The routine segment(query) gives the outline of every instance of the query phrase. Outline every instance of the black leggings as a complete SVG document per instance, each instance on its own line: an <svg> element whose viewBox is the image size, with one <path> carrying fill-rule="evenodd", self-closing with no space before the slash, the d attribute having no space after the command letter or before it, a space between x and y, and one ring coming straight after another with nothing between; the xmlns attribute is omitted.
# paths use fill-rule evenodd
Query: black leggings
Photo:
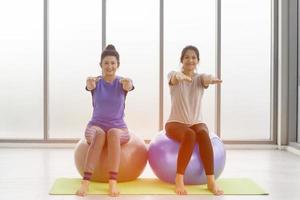
<svg viewBox="0 0 300 200"><path fill-rule="evenodd" d="M166 134L169 138L173 139L179 142L180 144L177 161L177 174L184 174L186 168L191 157L194 147L195 143L197 143L199 147L200 156L205 170L206 175L214 175L214 162L212 145L210 140L208 128L205 123L196 124L190 127L184 123L172 122L168 122L165 126Z"/></svg>

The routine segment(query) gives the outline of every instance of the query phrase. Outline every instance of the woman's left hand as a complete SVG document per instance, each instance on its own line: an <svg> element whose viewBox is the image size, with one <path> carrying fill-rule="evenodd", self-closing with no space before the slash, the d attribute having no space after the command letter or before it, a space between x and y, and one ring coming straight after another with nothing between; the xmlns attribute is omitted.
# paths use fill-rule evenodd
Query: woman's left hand
<svg viewBox="0 0 300 200"><path fill-rule="evenodd" d="M121 83L124 90L126 91L130 91L132 89L133 85L131 79L127 78L122 78L121 80L120 78L120 83Z"/></svg>
<svg viewBox="0 0 300 200"><path fill-rule="evenodd" d="M217 78L212 78L210 82L210 84L218 84L222 83L222 80L221 80Z"/></svg>

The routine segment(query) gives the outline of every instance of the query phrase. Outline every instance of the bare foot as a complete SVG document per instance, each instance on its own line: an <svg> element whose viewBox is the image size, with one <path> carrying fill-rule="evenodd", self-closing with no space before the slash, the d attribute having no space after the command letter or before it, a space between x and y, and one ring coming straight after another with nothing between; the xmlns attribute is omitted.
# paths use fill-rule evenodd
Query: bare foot
<svg viewBox="0 0 300 200"><path fill-rule="evenodd" d="M113 197L115 197L119 196L120 193L117 187L117 181L115 180L109 180L109 195Z"/></svg>
<svg viewBox="0 0 300 200"><path fill-rule="evenodd" d="M186 195L187 193L186 189L184 187L184 182L183 175L181 174L176 174L175 183L175 191L177 195Z"/></svg>
<svg viewBox="0 0 300 200"><path fill-rule="evenodd" d="M87 193L89 185L89 181L87 180L82 180L80 188L77 190L76 195L81 196L85 196Z"/></svg>
<svg viewBox="0 0 300 200"><path fill-rule="evenodd" d="M214 175L209 175L207 176L208 180L207 178L208 182L207 184L208 190L209 190L215 195L223 195L224 192L223 191L216 183L215 180Z"/></svg>

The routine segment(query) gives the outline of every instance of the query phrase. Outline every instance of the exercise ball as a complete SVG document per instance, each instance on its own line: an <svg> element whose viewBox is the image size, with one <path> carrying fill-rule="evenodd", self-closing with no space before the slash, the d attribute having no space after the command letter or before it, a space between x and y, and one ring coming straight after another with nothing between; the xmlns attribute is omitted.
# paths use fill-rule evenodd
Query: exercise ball
<svg viewBox="0 0 300 200"><path fill-rule="evenodd" d="M135 135L130 133L130 140L126 143L121 145L121 152L120 163L117 181L120 182L124 182L134 180L139 177L139 176L143 171L147 163L147 149L144 141L139 138ZM106 143L103 149L98 163L91 178L91 181L100 182L108 182L108 163L107 148ZM84 171L84 166L87 153L89 145L87 143L85 138L82 138L77 144L75 148L75 164L77 169L81 176L83 176Z"/></svg>
<svg viewBox="0 0 300 200"><path fill-rule="evenodd" d="M177 166L177 157L179 148L179 144L178 142L167 137L164 131L161 131L151 142L149 148L148 157L150 166L157 177L161 180L170 183L175 183L175 179ZM204 168L201 160L199 154L198 144L196 144L193 151L190 161L186 169L184 176L184 183L188 185L202 184L206 184L207 180ZM214 172L215 178L218 178L222 172L225 166L226 153L225 150L224 145L219 137L215 134L210 134L210 137L213 149L214 155Z"/></svg>

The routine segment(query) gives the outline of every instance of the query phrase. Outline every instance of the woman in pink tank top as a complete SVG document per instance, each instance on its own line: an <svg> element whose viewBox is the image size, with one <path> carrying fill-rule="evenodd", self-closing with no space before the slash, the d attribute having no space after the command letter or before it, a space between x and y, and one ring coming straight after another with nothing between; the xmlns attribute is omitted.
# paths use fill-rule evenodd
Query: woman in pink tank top
<svg viewBox="0 0 300 200"><path fill-rule="evenodd" d="M186 46L182 51L180 60L182 64L182 70L178 72L173 71L168 74L172 106L170 116L165 126L166 134L168 137L179 142L180 144L177 160L177 169L175 181L175 190L178 195L184 195L188 193L184 187L184 176L185 170L190 160L195 144L198 144L200 155L207 177L207 185L209 190L216 195L220 195L224 193L218 186L215 181L214 174L214 166L213 151L208 129L206 125L202 120L200 116L201 112L201 103L203 92L210 84L220 84L222 81L210 75L196 73L195 70L200 60L199 56L199 52L197 48L193 46Z"/></svg>

